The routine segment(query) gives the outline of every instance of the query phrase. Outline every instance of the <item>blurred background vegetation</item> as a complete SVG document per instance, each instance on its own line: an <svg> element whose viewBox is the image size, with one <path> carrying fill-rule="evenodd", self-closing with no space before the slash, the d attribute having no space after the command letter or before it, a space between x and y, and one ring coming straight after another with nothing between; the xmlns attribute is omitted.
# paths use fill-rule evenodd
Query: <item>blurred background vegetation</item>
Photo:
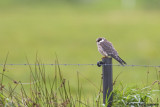
<svg viewBox="0 0 160 107"><path fill-rule="evenodd" d="M9 52L7 63L27 63L26 56L30 63L34 63L36 59L36 53L38 53L38 57L40 58L42 63L54 63L56 57L55 53L57 54L60 63L95 63L100 60L102 56L100 54L97 50L96 42L96 38L100 37L104 37L111 41L121 57L129 64L152 65L159 65L160 57L159 53L160 53L160 0L118 0L114 1L108 0L36 0L2 0L0 3L0 63L3 64L7 53ZM114 67L113 70L114 79L120 72L124 72L119 76L118 81L122 81L124 84L131 85L144 84L147 80L150 85L156 78L156 72L160 69L154 68ZM101 79L101 68L94 66L62 66L61 68L66 78L72 81L71 86L73 90L76 90L76 71L81 72L87 78L99 87ZM6 66L8 75L15 79L25 82L29 82L29 66ZM83 75L80 79L86 94L93 95L93 92L98 91L85 79ZM46 73L54 72L54 67L46 66ZM115 60L113 63L118 64ZM148 73L150 77L147 77Z"/></svg>
<svg viewBox="0 0 160 107"><path fill-rule="evenodd" d="M0 62L2 63L5 55L8 51L10 54L9 63L25 63L25 56L28 56L30 60L34 61L35 53L37 52L49 62L53 61L55 52L57 53L61 62L66 63L93 63L100 59L101 55L97 52L96 41L95 43L96 38L101 37L106 37L109 41L113 42L113 44L119 52L120 56L130 64L158 64L160 58L158 49L160 44L159 39L160 16L159 12L160 2L157 0L139 0L118 0L114 1L96 0L63 0L59 1L55 0L51 1L51 0L44 1L40 0L31 0L27 1L15 0L6 0L0 2L0 36L1 58Z"/></svg>

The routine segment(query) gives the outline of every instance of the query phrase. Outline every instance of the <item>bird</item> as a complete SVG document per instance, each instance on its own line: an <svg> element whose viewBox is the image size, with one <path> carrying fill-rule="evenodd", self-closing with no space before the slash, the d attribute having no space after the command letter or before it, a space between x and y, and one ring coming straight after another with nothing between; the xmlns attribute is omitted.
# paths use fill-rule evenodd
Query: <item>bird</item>
<svg viewBox="0 0 160 107"><path fill-rule="evenodd" d="M127 63L119 57L118 53L113 46L112 43L107 40L103 37L100 37L96 39L97 47L98 47L98 51L105 57L111 57L118 61L122 66L127 65Z"/></svg>

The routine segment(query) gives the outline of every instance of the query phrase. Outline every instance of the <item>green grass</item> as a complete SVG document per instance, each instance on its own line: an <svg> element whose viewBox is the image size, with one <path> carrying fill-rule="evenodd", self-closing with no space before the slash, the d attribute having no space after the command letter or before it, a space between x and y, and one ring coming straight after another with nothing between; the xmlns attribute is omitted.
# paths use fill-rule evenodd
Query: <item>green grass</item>
<svg viewBox="0 0 160 107"><path fill-rule="evenodd" d="M110 41L111 41L118 51L121 57L129 64L157 64L160 58L158 49L160 44L159 41L159 28L160 23L159 19L160 17L159 12L153 11L119 11L121 10L113 11L107 11L99 12L89 11L84 12L76 8L72 7L59 8L49 7L18 7L11 9L4 9L0 11L1 15L0 26L0 30L1 56L1 63L3 62L3 58L9 50L10 54L9 62L25 63L25 56L28 56L31 61L34 62L35 55L37 51L45 60L45 62L51 62L54 58L54 53L57 53L62 63L93 63L100 59L101 55L97 51L96 43L95 41L97 37L106 37Z"/></svg>
<svg viewBox="0 0 160 107"><path fill-rule="evenodd" d="M55 63L56 56L55 53L58 55L59 63L95 63L100 60L102 56L98 52L95 40L99 37L106 37L110 41L111 41L119 53L120 57L125 60L129 64L152 65L159 65L160 56L160 52L159 48L160 44L159 40L160 36L159 27L160 29L160 20L159 10L148 10L136 8L137 9L123 9L117 4L111 3L109 7L102 3L90 5L73 5L59 4L58 6L51 4L19 4L14 4L0 7L0 51L1 49L0 58L0 63L4 64L6 55L9 52L7 63L27 63L26 55L30 63L35 63L36 53L43 63ZM79 73L79 78L83 86L83 90L82 94L86 95L87 98L92 98L97 92L96 87L99 87L101 80L101 69L96 66L60 66L63 74L68 80L73 93L76 93L77 85L77 70ZM118 74L122 72L118 78L116 83L123 82L124 86L136 86L142 88L152 84L153 82L157 80L157 73L160 69L158 68L125 67L113 67L114 80ZM6 66L6 72L5 74L17 81L21 81L23 83L29 83L30 69L26 66ZM49 75L54 72L54 66L47 66L45 67L47 75ZM9 80L5 79L5 84L8 84ZM113 61L114 64L119 64L115 61ZM3 66L0 67L2 73ZM149 70L149 76L146 75ZM91 80L93 84L89 84Z"/></svg>
<svg viewBox="0 0 160 107"><path fill-rule="evenodd" d="M88 82L87 86L95 86L91 89L95 89L95 92L92 92L92 96L89 96L89 90L86 94L87 91L83 88L87 88L83 83L81 79L80 80L80 76L82 76L80 72L76 72L76 73L75 77L78 79L74 80L76 84L75 88L73 89L70 84L72 84L72 80L68 79L72 77L67 78L61 70L60 66L58 65L53 66L54 68L53 72L49 74L46 71L46 66L40 64L43 64L37 58L36 63L38 65L32 66L28 65L29 69L29 73L30 73L28 78L29 82L28 83L24 83L21 81L14 80L12 77L7 75L6 72L6 66L4 66L3 71L1 74L0 93L0 106L11 106L9 107L24 106L30 107L37 106L42 106L53 107L51 106L57 107L64 106L64 107L68 106L72 107L77 106L83 107L84 106L89 106L98 107L102 106L102 80L101 83L100 81L98 86L96 86L93 82L88 80L83 74L83 76L87 81ZM159 101L159 97L160 89L159 82L160 76L159 78L160 73L156 75L158 80L151 84L152 85L141 86L143 87L136 86L132 87L124 86L123 82L117 83L116 80L118 79L114 79L114 89L110 95L113 94L113 100L112 105L116 107L117 105L122 106L126 106L133 105L137 107L152 105L157 105L157 107L158 107ZM106 100L106 107L109 104L107 98ZM58 64L58 60L56 60L55 63ZM8 80L6 84L6 82L7 78Z"/></svg>

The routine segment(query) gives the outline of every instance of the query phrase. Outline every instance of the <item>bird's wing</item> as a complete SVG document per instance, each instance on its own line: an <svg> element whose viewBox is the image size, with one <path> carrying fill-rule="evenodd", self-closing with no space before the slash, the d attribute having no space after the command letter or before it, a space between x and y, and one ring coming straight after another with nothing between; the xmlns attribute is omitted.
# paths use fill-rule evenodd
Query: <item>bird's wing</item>
<svg viewBox="0 0 160 107"><path fill-rule="evenodd" d="M114 55L118 55L117 51L116 51L111 42L109 42L105 40L99 44L101 45L101 46L104 52L105 51L109 56Z"/></svg>
<svg viewBox="0 0 160 107"><path fill-rule="evenodd" d="M118 61L122 66L127 65L127 63L118 56L116 56L112 54L111 57Z"/></svg>

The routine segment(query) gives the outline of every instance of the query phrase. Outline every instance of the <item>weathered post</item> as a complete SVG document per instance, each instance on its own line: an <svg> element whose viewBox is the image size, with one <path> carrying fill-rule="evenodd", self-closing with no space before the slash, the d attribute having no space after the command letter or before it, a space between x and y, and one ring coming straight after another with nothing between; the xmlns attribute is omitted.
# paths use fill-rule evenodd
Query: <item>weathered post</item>
<svg viewBox="0 0 160 107"><path fill-rule="evenodd" d="M96 64L100 67L102 64L102 68L103 80L103 104L106 104L106 99L107 97L108 107L110 107L112 106L113 95L112 94L113 87L113 83L112 68L112 58L109 58L105 57L101 59L103 60L99 62Z"/></svg>

